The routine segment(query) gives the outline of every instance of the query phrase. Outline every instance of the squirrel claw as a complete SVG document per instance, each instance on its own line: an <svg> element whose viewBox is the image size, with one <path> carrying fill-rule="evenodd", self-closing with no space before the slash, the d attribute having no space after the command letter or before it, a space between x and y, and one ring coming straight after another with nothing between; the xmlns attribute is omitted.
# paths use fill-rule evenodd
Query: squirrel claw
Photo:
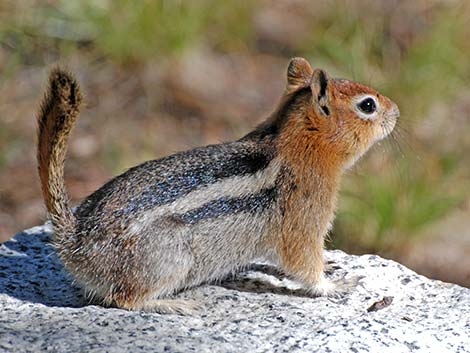
<svg viewBox="0 0 470 353"><path fill-rule="evenodd" d="M340 267L336 262L332 261L328 261L324 266L324 272L328 274L330 274L334 273L335 270L341 269L341 265Z"/></svg>

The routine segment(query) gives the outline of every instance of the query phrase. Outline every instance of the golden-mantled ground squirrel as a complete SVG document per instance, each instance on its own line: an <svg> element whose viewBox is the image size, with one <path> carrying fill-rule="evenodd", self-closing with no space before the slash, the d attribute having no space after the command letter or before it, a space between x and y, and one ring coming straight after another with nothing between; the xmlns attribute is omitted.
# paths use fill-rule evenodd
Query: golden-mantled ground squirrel
<svg viewBox="0 0 470 353"><path fill-rule="evenodd" d="M83 288L105 304L127 309L162 312L186 312L190 305L170 298L174 293L205 282L219 279L250 264L256 259L265 259L276 264L290 277L300 282L310 295L335 295L342 292L347 283L328 281L324 276L323 243L334 217L340 177L373 143L385 137L392 131L399 116L398 106L388 98L361 84L342 79L332 79L321 69L313 69L305 59L293 58L288 67L286 89L274 113L253 131L237 141L197 148L141 164L114 178L84 200L75 210L71 210L64 183L64 163L69 135L79 113L82 97L77 83L72 75L60 69L51 71L49 86L38 115L38 160L43 196L54 227L54 244L66 268Z"/></svg>

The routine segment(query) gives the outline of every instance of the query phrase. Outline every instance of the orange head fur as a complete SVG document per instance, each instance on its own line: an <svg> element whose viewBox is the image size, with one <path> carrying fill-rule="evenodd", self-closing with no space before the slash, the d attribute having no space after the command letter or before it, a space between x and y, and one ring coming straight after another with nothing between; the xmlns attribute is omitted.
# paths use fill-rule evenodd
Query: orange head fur
<svg viewBox="0 0 470 353"><path fill-rule="evenodd" d="M305 59L299 58L293 58L288 66L286 93L280 105L276 119L283 119L280 143L281 150L287 149L283 155L295 157L298 165L300 157L305 167L311 162L324 168L326 166L337 167L339 171L351 166L364 152L377 141L385 137L392 131L399 116L399 110L395 103L373 89L362 84L342 79L331 79L326 72L320 69L313 69Z"/></svg>

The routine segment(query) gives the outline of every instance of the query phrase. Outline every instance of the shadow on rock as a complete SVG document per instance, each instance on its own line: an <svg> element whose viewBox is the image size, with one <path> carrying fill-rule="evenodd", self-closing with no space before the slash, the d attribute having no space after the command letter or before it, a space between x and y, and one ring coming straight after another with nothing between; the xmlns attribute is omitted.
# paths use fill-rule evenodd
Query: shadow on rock
<svg viewBox="0 0 470 353"><path fill-rule="evenodd" d="M17 234L13 239L0 246L0 293L25 301L42 304L48 306L56 306L79 307L84 305L85 301L80 290L72 285L72 279L68 276L50 243L49 234L39 231L35 233L34 229Z"/></svg>

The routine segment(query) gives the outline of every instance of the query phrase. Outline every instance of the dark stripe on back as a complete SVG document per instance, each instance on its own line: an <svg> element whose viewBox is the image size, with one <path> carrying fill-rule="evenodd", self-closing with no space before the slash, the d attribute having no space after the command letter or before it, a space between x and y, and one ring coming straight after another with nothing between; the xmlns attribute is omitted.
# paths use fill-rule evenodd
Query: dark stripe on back
<svg viewBox="0 0 470 353"><path fill-rule="evenodd" d="M236 198L223 197L209 202L198 208L185 213L172 215L171 217L184 223L192 225L204 220L217 218L242 212L259 213L270 207L277 197L277 190L276 186L271 188L263 189L258 193Z"/></svg>
<svg viewBox="0 0 470 353"><path fill-rule="evenodd" d="M225 178L253 174L260 170L264 169L269 164L270 160L267 155L258 153L257 154L239 155L227 156L218 160L214 160L202 165L198 165L185 171L168 175L163 175L164 179L150 185L139 195L130 201L124 210L124 213L132 213L138 210L146 210L166 204L185 196L198 188L215 183Z"/></svg>
<svg viewBox="0 0 470 353"><path fill-rule="evenodd" d="M252 143L235 142L227 144L207 146L176 154L157 160L149 161L131 169L112 180L87 198L77 209L76 216L85 221L91 216L98 216L101 224L106 217L114 222L125 223L131 218L135 218L139 213L174 201L201 187L209 185L226 178L253 174L267 167L274 155L273 149L265 145L256 145ZM89 224L83 228L101 226L97 224Z"/></svg>

